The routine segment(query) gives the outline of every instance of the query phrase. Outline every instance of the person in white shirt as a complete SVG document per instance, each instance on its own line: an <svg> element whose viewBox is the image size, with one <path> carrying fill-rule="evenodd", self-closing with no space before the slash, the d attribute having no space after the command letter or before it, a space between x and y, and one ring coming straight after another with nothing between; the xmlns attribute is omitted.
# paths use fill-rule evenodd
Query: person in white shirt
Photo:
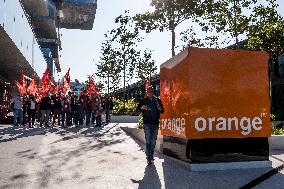
<svg viewBox="0 0 284 189"><path fill-rule="evenodd" d="M11 103L13 105L14 121L14 126L17 126L17 121L19 116L20 120L20 126L23 126L23 100L18 91L18 94L14 97L12 98Z"/></svg>
<svg viewBox="0 0 284 189"><path fill-rule="evenodd" d="M34 96L31 95L29 99L28 115L28 119L29 127L33 128L35 123L36 109L36 102Z"/></svg>

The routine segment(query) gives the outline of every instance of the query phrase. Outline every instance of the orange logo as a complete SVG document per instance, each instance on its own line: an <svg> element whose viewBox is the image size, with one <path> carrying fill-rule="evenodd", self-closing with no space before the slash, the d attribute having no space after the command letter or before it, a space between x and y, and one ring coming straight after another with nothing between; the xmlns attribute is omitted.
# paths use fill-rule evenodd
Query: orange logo
<svg viewBox="0 0 284 189"><path fill-rule="evenodd" d="M160 66L160 81L161 99L164 105L165 113L161 115L160 123L162 134L172 136L195 139L202 138L230 138L253 137L266 137L271 135L270 118L269 84L268 75L268 56L266 52L249 51L241 50L229 50L207 49L190 48L184 51Z"/></svg>

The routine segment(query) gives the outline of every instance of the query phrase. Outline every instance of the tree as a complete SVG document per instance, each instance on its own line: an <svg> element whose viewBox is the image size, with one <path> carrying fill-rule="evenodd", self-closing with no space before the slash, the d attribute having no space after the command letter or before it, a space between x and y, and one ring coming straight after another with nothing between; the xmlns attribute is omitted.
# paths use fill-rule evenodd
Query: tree
<svg viewBox="0 0 284 189"><path fill-rule="evenodd" d="M278 56L284 54L284 22L282 19L281 21L277 21L263 25L261 31L256 32L254 33L249 36L248 45L247 45L249 49L256 50L260 50L267 51L269 54L273 63L274 63L274 70L275 76L279 76L279 71Z"/></svg>
<svg viewBox="0 0 284 189"><path fill-rule="evenodd" d="M126 82L130 82L133 78L135 69L137 64L139 60L138 58L140 55L140 51L136 50L137 48L137 42L139 42L142 40L139 36L139 32L138 28L134 26L132 22L132 18L128 15L128 11L124 11L126 15L122 15L118 16L115 20L115 23L120 24L117 28L110 31L112 43L116 48L116 56L115 60L117 61L118 70L123 70L123 84L124 92L123 99L125 102L126 98L126 89L125 91Z"/></svg>
<svg viewBox="0 0 284 189"><path fill-rule="evenodd" d="M204 15L199 19L199 23L202 28L202 30L206 32L215 30L221 37L223 32L223 34L229 34L230 36L221 43L222 45L230 43L232 38L234 39L236 45L238 50L239 46L239 36L243 34L247 34L249 28L249 24L251 21L251 16L252 8L256 6L257 0L205 0L203 3L203 9Z"/></svg>
<svg viewBox="0 0 284 189"><path fill-rule="evenodd" d="M151 76L152 76L156 73L157 69L157 67L154 60L152 60L152 52L150 51L145 50L142 57L141 57L137 67L137 76L140 80L144 82L147 79L151 80Z"/></svg>
<svg viewBox="0 0 284 189"><path fill-rule="evenodd" d="M101 48L101 52L102 56L100 57L100 61L98 65L97 66L97 71L96 75L107 85L107 92L109 95L110 90L115 90L118 88L120 81L120 77L119 75L121 71L121 67L117 64L118 62L116 61L117 53L116 49L112 49L112 41L107 33L105 36L107 38L105 42L103 42ZM110 86L110 83L112 83L112 86Z"/></svg>
<svg viewBox="0 0 284 189"><path fill-rule="evenodd" d="M274 72L275 76L279 76L279 71L278 56L284 54L283 50L284 46L283 36L284 36L283 22L283 18L282 18L277 11L278 4L277 4L276 0L269 0L269 4L267 5L260 4L253 9L253 13L252 22L249 31L247 48L253 50L260 50L267 51L269 54L272 62L274 66Z"/></svg>
<svg viewBox="0 0 284 189"><path fill-rule="evenodd" d="M218 37L216 36L207 36L204 38L199 38L198 39L197 34L194 30L193 27L190 27L190 28L180 33L181 39L181 40L184 44L182 47L184 51L185 48L192 47L218 47Z"/></svg>
<svg viewBox="0 0 284 189"><path fill-rule="evenodd" d="M175 56L176 40L176 36L175 31L178 25L184 21L191 18L193 19L197 16L201 16L202 14L201 10L199 6L200 5L198 0L152 0L152 4L155 8L155 12L147 12L143 14L138 14L133 17L136 24L140 29L144 30L148 33L152 31L157 29L161 32L165 31L170 31L172 36L172 46L171 48L172 52L172 56Z"/></svg>
<svg viewBox="0 0 284 189"><path fill-rule="evenodd" d="M277 14L276 7L278 6L275 0L263 0L259 1L255 0L205 0L202 2L203 12L203 16L197 19L199 24L206 33L210 31L214 31L220 35L218 36L226 36L227 33L230 36L221 42L222 45L228 45L233 40L236 45L236 49L240 49L240 38L241 36L245 37L250 35L251 32L255 33L261 30L261 25L258 23L265 22L263 23L274 21ZM256 25L260 26L260 27L256 27Z"/></svg>

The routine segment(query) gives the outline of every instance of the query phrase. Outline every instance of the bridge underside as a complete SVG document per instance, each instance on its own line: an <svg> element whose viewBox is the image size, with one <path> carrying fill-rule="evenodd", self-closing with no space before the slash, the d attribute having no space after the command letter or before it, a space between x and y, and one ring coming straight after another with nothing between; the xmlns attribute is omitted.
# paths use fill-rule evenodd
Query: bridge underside
<svg viewBox="0 0 284 189"><path fill-rule="evenodd" d="M80 4L66 3L66 1L63 5L62 10L60 17L59 25L61 28L72 29L91 30L92 30L96 12L97 5L95 4Z"/></svg>
<svg viewBox="0 0 284 189"><path fill-rule="evenodd" d="M0 27L0 77L3 83L4 82L9 82L14 85L14 80L21 80L21 74L22 70L25 70L25 75L31 78L34 73L37 78L38 78L35 71L22 54L8 35L2 27Z"/></svg>

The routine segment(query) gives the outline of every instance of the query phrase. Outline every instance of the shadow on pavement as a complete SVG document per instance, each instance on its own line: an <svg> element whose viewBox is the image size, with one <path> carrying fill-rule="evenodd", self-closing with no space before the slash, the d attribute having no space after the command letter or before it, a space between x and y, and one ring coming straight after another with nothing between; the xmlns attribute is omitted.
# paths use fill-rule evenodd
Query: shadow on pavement
<svg viewBox="0 0 284 189"><path fill-rule="evenodd" d="M15 152L15 156L19 158L24 158L30 160L34 160L37 164L38 168L34 175L28 175L20 173L11 176L10 179L11 183L0 186L0 189L5 188L19 188L14 184L19 183L29 183L31 179L36 181L38 188L47 188L52 180L56 180L56 182L61 183L66 180L70 180L70 177L62 177L59 173L71 171L76 171L71 177L78 179L82 177L81 173L74 170L80 169L82 165L78 160L90 151L97 151L107 146L110 146L119 143L124 142L125 139L117 137L121 131L118 130L121 128L115 128L117 125L112 124L104 127L96 127L92 126L88 127L48 127L24 129L22 128L17 128L10 126L0 126L0 136L6 135L5 138L0 138L0 143L16 140L20 138L38 135L44 135L50 133L54 135L52 138L56 140L50 140L45 146L46 149L40 152L34 151L31 149L27 149ZM79 143L74 146L70 145L75 140L80 137L84 137L84 140ZM67 167L72 160L72 167ZM113 132L108 132L112 129ZM112 153L119 153L115 151Z"/></svg>
<svg viewBox="0 0 284 189"><path fill-rule="evenodd" d="M7 142L19 139L20 138L38 135L44 135L48 133L54 133L61 136L65 136L66 134L73 133L79 133L85 135L89 137L99 136L103 135L98 133L103 127L96 127L92 126L88 127L73 127L75 126L69 127L61 127L57 126L47 127L36 127L39 125L37 125L33 128L20 127L16 126L8 125L0 125L0 143ZM73 138L67 137L62 139L64 140L68 140ZM81 133L79 130L84 129Z"/></svg>
<svg viewBox="0 0 284 189"><path fill-rule="evenodd" d="M165 188L168 189L188 189L193 188L208 189L206 188L215 189L237 189L245 185L254 179L271 170L271 168L249 169L231 170L217 171L197 172L193 172L190 170L190 166L188 162L183 162L179 160L176 160L165 155L160 153L155 153L155 157L163 160L162 164ZM145 151L145 145L131 135L128 135L138 144L141 150ZM145 185L144 178L140 181L131 180L134 182L139 183L139 187L141 184L145 188L152 188L149 181L147 186ZM272 188L278 188L276 187L269 187Z"/></svg>
<svg viewBox="0 0 284 189"><path fill-rule="evenodd" d="M46 133L46 128L34 128L26 129L22 127L18 127L5 125L6 126L0 125L0 143L7 142L11 141L16 140L19 138L27 137L37 135L45 135Z"/></svg>
<svg viewBox="0 0 284 189"><path fill-rule="evenodd" d="M160 189L162 187L159 176L158 175L157 170L154 164L153 165L147 166L145 167L144 176L142 180L136 180L132 179L130 180L134 183L138 183L139 185L139 189L151 188L152 189Z"/></svg>

